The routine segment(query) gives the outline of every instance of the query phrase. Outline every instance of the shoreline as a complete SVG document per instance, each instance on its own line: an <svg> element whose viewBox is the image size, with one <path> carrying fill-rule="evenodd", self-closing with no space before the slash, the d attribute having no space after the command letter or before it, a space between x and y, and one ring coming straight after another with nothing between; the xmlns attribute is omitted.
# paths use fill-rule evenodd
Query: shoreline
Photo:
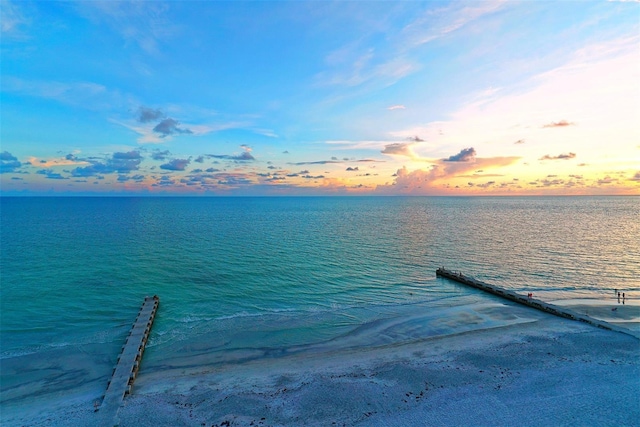
<svg viewBox="0 0 640 427"><path fill-rule="evenodd" d="M636 425L640 415L640 341L634 337L551 316L544 316L534 321L425 338L406 343L359 349L346 349L324 352L308 352L236 363L185 366L177 369L145 373L143 365L133 391L119 412L120 426L193 425L337 425L514 425ZM36 414L18 414L3 420L3 425L94 425L97 419L91 402L77 402Z"/></svg>

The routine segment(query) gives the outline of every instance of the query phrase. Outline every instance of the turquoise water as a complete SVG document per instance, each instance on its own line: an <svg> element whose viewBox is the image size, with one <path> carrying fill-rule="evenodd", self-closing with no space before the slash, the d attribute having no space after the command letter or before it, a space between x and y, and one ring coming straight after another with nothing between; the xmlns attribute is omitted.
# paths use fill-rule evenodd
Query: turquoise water
<svg viewBox="0 0 640 427"><path fill-rule="evenodd" d="M482 319L467 307L499 305L500 301L434 276L439 265L464 272L492 284L523 292L533 292L544 300L579 299L614 302L615 289L625 292L631 305L640 293L640 197L463 198L443 197L394 198L1 198L0 376L3 406L18 405L30 398L68 395L101 396L119 351L145 295L159 295L160 307L140 374L202 363L215 365L284 355L302 351L336 351L342 348L385 345L462 331L472 327L490 327L524 320L495 314Z"/></svg>

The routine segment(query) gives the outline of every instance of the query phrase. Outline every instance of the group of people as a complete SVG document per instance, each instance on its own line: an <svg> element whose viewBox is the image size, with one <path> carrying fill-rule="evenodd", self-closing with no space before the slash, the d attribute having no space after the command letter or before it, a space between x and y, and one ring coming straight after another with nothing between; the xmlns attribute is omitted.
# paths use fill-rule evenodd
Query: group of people
<svg viewBox="0 0 640 427"><path fill-rule="evenodd" d="M626 300L625 294L624 292L620 293L616 288L615 292L617 293L618 303L620 303L621 301L621 294L622 295L622 304L625 304L625 298Z"/></svg>

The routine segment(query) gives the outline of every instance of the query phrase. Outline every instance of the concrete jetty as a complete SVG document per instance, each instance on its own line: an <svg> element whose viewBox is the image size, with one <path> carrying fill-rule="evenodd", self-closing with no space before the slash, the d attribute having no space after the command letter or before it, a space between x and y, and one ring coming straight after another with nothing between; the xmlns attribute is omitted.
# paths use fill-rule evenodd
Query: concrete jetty
<svg viewBox="0 0 640 427"><path fill-rule="evenodd" d="M141 308L119 356L111 379L108 384L103 401L98 409L103 425L113 426L118 424L117 413L126 395L130 393L139 369L140 363L160 300L157 296L145 297Z"/></svg>
<svg viewBox="0 0 640 427"><path fill-rule="evenodd" d="M509 290L480 281L470 276L465 275L460 272L451 271L441 267L436 270L436 276L444 277L455 281L484 291L492 294L557 316L587 323L600 328L610 330L627 334L635 337L632 331L591 317L587 315L581 314L567 308L544 302L529 295L525 296Z"/></svg>

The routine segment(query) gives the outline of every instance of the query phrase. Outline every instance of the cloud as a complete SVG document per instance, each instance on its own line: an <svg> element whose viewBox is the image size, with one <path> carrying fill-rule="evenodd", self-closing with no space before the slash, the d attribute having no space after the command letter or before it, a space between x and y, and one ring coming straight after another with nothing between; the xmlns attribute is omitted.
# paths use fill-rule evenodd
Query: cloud
<svg viewBox="0 0 640 427"><path fill-rule="evenodd" d="M357 167L349 167L345 170L348 171L357 171L360 169Z"/></svg>
<svg viewBox="0 0 640 427"><path fill-rule="evenodd" d="M635 175L631 178L628 179L631 181L640 182L640 171L639 171L635 173Z"/></svg>
<svg viewBox="0 0 640 427"><path fill-rule="evenodd" d="M240 161L253 161L256 159L248 152L246 151L238 155L216 155L210 154L206 157L221 159Z"/></svg>
<svg viewBox="0 0 640 427"><path fill-rule="evenodd" d="M135 160L142 159L142 157L138 151L131 151L129 152L117 152L113 154L113 159L126 160Z"/></svg>
<svg viewBox="0 0 640 427"><path fill-rule="evenodd" d="M136 175L132 176L128 175L119 175L117 179L118 182L126 182L130 181L139 182L143 182L146 176L142 175Z"/></svg>
<svg viewBox="0 0 640 427"><path fill-rule="evenodd" d="M240 122L231 122L213 125L209 124L191 125L187 127L181 126L179 121L173 118L169 117L164 118L154 126L152 120L148 123L143 123L139 124L141 116L137 116L136 122L127 122L111 119L109 120L115 123L133 131L140 135L138 142L143 144L148 143L157 143L166 142L165 138L169 139L173 135L183 135L187 134L196 136L200 136L212 132L216 132L228 129L241 128L247 124ZM149 119L161 110L153 110L150 112L146 112L144 117Z"/></svg>
<svg viewBox="0 0 640 427"><path fill-rule="evenodd" d="M341 161L333 160L324 160L322 161L315 161L305 162L289 163L289 164L298 166L303 165L314 165L333 164L337 164L342 163Z"/></svg>
<svg viewBox="0 0 640 427"><path fill-rule="evenodd" d="M1 4L1 11L2 19L0 19L0 29L4 37L10 36L15 37L22 38L22 34L21 27L30 24L30 19L27 18L24 12L18 5L11 1L7 0L3 0Z"/></svg>
<svg viewBox="0 0 640 427"><path fill-rule="evenodd" d="M122 173L127 173L131 171L138 170L140 164L142 160L142 157L138 151L131 151L129 152L118 152L114 153L108 163L109 167L112 168L115 172Z"/></svg>
<svg viewBox="0 0 640 427"><path fill-rule="evenodd" d="M524 144L525 142L525 140L524 139L520 139L516 141L515 140L514 144Z"/></svg>
<svg viewBox="0 0 640 427"><path fill-rule="evenodd" d="M85 160L79 159L73 154L68 154L62 159L54 159L44 160L33 157L29 157L29 163L34 166L49 168L50 167L61 166L65 166L84 165L89 163Z"/></svg>
<svg viewBox="0 0 640 427"><path fill-rule="evenodd" d="M100 162L93 162L89 166L83 167L77 167L70 172L73 177L88 177L95 176L100 174L104 174L113 173L114 171L113 169L107 166L107 164Z"/></svg>
<svg viewBox="0 0 640 427"><path fill-rule="evenodd" d="M310 173L309 170L303 170L297 173L292 173L285 175L288 177L297 177L305 175L307 175Z"/></svg>
<svg viewBox="0 0 640 427"><path fill-rule="evenodd" d="M129 96L123 94L117 90L112 90L101 84L87 81L76 81L70 82L35 80L27 80L9 75L3 76L3 91L47 99L52 99L61 103L94 111L101 110L113 110L123 108L128 105L130 101Z"/></svg>
<svg viewBox="0 0 640 427"><path fill-rule="evenodd" d="M5 152L0 153L0 173L10 173L21 167L22 163L17 160L17 158L7 151L3 151Z"/></svg>
<svg viewBox="0 0 640 427"><path fill-rule="evenodd" d="M157 54L161 51L159 44L164 40L169 38L177 29L170 19L169 6L158 2L115 2L105 1L103 2L79 2L78 9L94 21L104 22L123 38L125 48L129 48L130 44L135 44L147 54Z"/></svg>
<svg viewBox="0 0 640 427"><path fill-rule="evenodd" d="M513 151L507 155L525 154L532 164L545 153L555 157L554 151L560 147L558 154L578 151L577 146L587 147L581 151L580 160L594 166L598 163L595 158L607 154L607 161L628 161L628 147L637 146L638 128L637 124L638 97L629 96L629 88L638 88L637 48L640 38L636 35L627 36L597 44L587 43L585 48L566 58L558 57L558 63L563 65L542 73L531 70L536 74L522 81L522 85L505 87L492 95L470 99L468 103L450 114L447 121L427 123L424 127L407 127L390 135L405 137L417 134L444 147L467 141L467 146L483 144L484 150L493 150L492 155L500 155L500 144L507 143ZM445 136L437 136L437 128L444 129ZM610 141L605 148L602 143L603 139ZM518 141L524 145L514 145ZM438 157L445 157L443 152Z"/></svg>
<svg viewBox="0 0 640 427"><path fill-rule="evenodd" d="M480 169L484 169L503 167L510 165L521 159L518 157L503 157L481 158L475 157L475 149L472 156L469 154L471 149L466 149L461 151L458 155L452 157L467 158L467 161L451 161L447 159L441 160L434 164L428 169L418 169L410 172L405 166L398 170L395 175L395 183L392 185L378 186L378 191L384 193L388 192L413 193L419 194L429 192L440 191L434 184L438 181L456 177L467 177L466 173ZM495 176L486 174L484 177Z"/></svg>
<svg viewBox="0 0 640 427"><path fill-rule="evenodd" d="M255 133L272 138L278 138L278 136L273 130L269 129L252 129Z"/></svg>
<svg viewBox="0 0 640 427"><path fill-rule="evenodd" d="M75 177L88 177L102 174L119 173L128 173L139 169L139 166L142 160L142 157L138 151L132 151L128 152L114 152L111 157L104 162L89 158L90 159L82 159L86 162L90 163L90 165L85 167L77 167L71 171L71 175Z"/></svg>
<svg viewBox="0 0 640 427"><path fill-rule="evenodd" d="M156 183L152 184L152 187L166 187L175 185L175 180L174 180L168 176L164 175L166 176L161 176L157 181Z"/></svg>
<svg viewBox="0 0 640 427"><path fill-rule="evenodd" d="M232 186L248 185L254 183L247 174L242 174L220 173L215 175L219 185Z"/></svg>
<svg viewBox="0 0 640 427"><path fill-rule="evenodd" d="M476 187L483 188L488 188L494 185L495 185L496 182L494 181L488 181L488 182L476 185L478 186Z"/></svg>
<svg viewBox="0 0 640 427"><path fill-rule="evenodd" d="M413 158L417 157L413 151L412 146L415 145L415 142L404 142L402 143L395 143L387 144L381 152L381 153L385 154L394 155L401 155Z"/></svg>
<svg viewBox="0 0 640 427"><path fill-rule="evenodd" d="M170 118L166 118L156 125L153 129L153 131L161 134L161 139L169 135L178 134L190 134L194 133L189 129L185 128L179 128L178 126L180 123L174 119Z"/></svg>
<svg viewBox="0 0 640 427"><path fill-rule="evenodd" d="M186 167L190 162L190 160L188 159L173 159L167 163L161 165L160 168L165 170L180 171L184 171Z"/></svg>
<svg viewBox="0 0 640 427"><path fill-rule="evenodd" d="M387 108L387 109L392 111L395 110L403 110L407 108L403 105L393 105L388 107Z"/></svg>
<svg viewBox="0 0 640 427"><path fill-rule="evenodd" d="M170 154L169 150L167 150L161 151L157 149L152 152L152 158L153 160L164 161Z"/></svg>
<svg viewBox="0 0 640 427"><path fill-rule="evenodd" d="M231 155L209 154L205 157L219 159L239 161L254 161L255 157L251 154L252 148L245 144L242 144L240 147L244 150L241 154L237 155Z"/></svg>
<svg viewBox="0 0 640 427"><path fill-rule="evenodd" d="M613 178L607 175L603 178L599 179L597 182L598 185L605 185L615 183L618 181L616 178Z"/></svg>
<svg viewBox="0 0 640 427"><path fill-rule="evenodd" d="M548 128L565 127L575 125L575 123L566 121L567 120L562 120L558 122L553 122L543 125L542 128Z"/></svg>
<svg viewBox="0 0 640 427"><path fill-rule="evenodd" d="M479 19L484 16L495 12L504 6L506 2L500 1L488 1L471 3L463 2L454 2L444 7L436 9L429 9L415 20L409 25L402 30L406 38L404 43L414 47L436 40L461 29L470 23Z"/></svg>
<svg viewBox="0 0 640 427"><path fill-rule="evenodd" d="M159 109L153 109L148 107L140 106L138 112L138 116L137 120L142 123L146 123L155 121L161 119L165 116L163 112Z"/></svg>
<svg viewBox="0 0 640 427"><path fill-rule="evenodd" d="M472 147L466 149L462 149L458 154L451 156L447 159L443 159L443 161L448 162L468 162L474 160L476 155L476 150Z"/></svg>
<svg viewBox="0 0 640 427"><path fill-rule="evenodd" d="M572 159L576 157L576 154L572 152L568 153L569 154L564 153L557 156L544 155L544 156L539 159L540 160L567 160Z"/></svg>
<svg viewBox="0 0 640 427"><path fill-rule="evenodd" d="M315 75L316 83L321 86L341 86L347 89L338 96L344 96L349 90L364 86L387 87L394 84L403 78L415 72L421 67L413 58L406 55L398 55L396 49L374 49L361 41L366 37L362 37L360 41L341 47L328 55L325 59L328 67Z"/></svg>
<svg viewBox="0 0 640 427"><path fill-rule="evenodd" d="M49 179L69 179L64 177L59 173L56 173L50 170L43 169L36 172L38 174L44 175Z"/></svg>

